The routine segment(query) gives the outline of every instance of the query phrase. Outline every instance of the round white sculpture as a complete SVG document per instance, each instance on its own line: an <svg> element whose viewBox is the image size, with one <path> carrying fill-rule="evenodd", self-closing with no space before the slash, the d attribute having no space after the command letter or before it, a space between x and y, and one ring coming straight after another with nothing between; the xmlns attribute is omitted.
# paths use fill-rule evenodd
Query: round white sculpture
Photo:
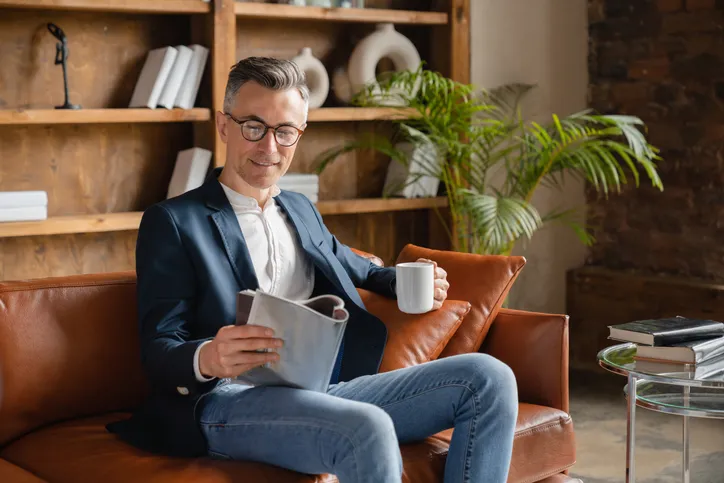
<svg viewBox="0 0 724 483"><path fill-rule="evenodd" d="M408 38L396 31L392 23L377 24L377 30L366 37L357 44L349 60L347 71L347 75L353 94L359 93L367 85L376 83L376 68L381 59L388 58L393 62L395 72L400 72L405 70L414 71L418 69L421 62L419 53L414 45ZM404 103L397 97L404 92L395 89L389 89L390 98L380 99L380 104L391 105L400 105ZM418 79L411 92L405 92L405 96L414 96L419 88L421 79ZM373 87L373 94L377 97L382 95L378 87ZM335 83L335 92L338 87Z"/></svg>
<svg viewBox="0 0 724 483"><path fill-rule="evenodd" d="M326 69L321 61L312 55L311 47L304 47L297 56L292 59L305 74L310 93L309 102L309 108L317 108L323 105L328 95L330 86L330 80Z"/></svg>

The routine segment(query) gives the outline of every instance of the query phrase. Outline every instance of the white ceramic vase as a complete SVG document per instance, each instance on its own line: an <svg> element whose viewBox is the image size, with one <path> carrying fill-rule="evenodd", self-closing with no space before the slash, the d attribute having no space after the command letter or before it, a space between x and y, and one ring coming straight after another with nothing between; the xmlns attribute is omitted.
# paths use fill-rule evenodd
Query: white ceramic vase
<svg viewBox="0 0 724 483"><path fill-rule="evenodd" d="M358 93L367 85L376 83L376 68L381 59L388 58L392 61L396 72L407 70L414 71L418 69L421 61L419 53L414 45L408 38L396 31L392 23L378 24L374 32L363 39L355 46L348 63L346 74L336 72L333 81L335 93L340 100L347 102L346 98ZM401 97L412 96L416 94L420 84L419 79L411 92L405 92L391 89L384 99L378 87L374 88L373 92L379 103L384 105L397 106L405 104Z"/></svg>
<svg viewBox="0 0 724 483"><path fill-rule="evenodd" d="M396 143L395 148L405 153L408 162L404 164L396 160L391 160L388 169L384 186L384 193L388 196L401 196L405 198L432 197L437 195L440 182L439 177L429 175L438 172L441 166L441 160L437 150L433 144L413 144L408 142Z"/></svg>
<svg viewBox="0 0 724 483"><path fill-rule="evenodd" d="M310 93L309 104L309 108L317 108L322 106L327 98L330 87L330 80L326 69L322 62L312 54L311 48L303 47L297 56L292 59L305 74Z"/></svg>

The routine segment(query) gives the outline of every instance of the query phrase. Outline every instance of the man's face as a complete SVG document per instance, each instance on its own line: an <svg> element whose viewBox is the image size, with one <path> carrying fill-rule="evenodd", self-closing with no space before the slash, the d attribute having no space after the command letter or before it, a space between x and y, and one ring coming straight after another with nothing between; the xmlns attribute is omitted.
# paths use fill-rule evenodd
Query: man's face
<svg viewBox="0 0 724 483"><path fill-rule="evenodd" d="M298 142L291 146L282 146L276 141L273 130L269 129L264 137L258 141L250 141L243 136L241 126L224 114L217 112L217 124L222 140L227 143L227 153L226 168L230 168L246 184L255 189L266 189L274 185L288 169L293 157ZM279 91L265 88L255 82L247 82L239 90L235 98L234 106L229 113L238 121L253 120L258 122L246 125L246 134L259 131L249 127L260 126L260 122L272 127L278 127L288 135L290 127L303 130L306 126L307 106L297 89ZM279 138L284 135L280 131Z"/></svg>

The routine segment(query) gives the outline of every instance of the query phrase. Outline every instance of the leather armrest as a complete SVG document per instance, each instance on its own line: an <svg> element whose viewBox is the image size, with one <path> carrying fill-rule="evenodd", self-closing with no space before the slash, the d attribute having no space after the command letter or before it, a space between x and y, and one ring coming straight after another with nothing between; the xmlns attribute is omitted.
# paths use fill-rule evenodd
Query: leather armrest
<svg viewBox="0 0 724 483"><path fill-rule="evenodd" d="M37 477L33 474L3 459L0 459L0 481L4 482L21 483L48 483L44 480Z"/></svg>
<svg viewBox="0 0 724 483"><path fill-rule="evenodd" d="M569 388L568 384L569 350L568 316L528 312L502 308L494 321L480 351L495 357L510 366L518 381L519 401L551 407L569 412Z"/></svg>
<svg viewBox="0 0 724 483"><path fill-rule="evenodd" d="M380 258L373 254L360 250L353 248L350 249L356 254L363 257L368 259L374 264L380 267L384 267L384 263Z"/></svg>

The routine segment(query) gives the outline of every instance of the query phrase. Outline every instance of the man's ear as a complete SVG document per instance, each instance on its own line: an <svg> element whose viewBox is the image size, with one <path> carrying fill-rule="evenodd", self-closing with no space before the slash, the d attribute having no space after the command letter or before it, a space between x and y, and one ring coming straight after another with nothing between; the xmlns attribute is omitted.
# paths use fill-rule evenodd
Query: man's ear
<svg viewBox="0 0 724 483"><path fill-rule="evenodd" d="M215 114L216 126L220 136L221 140L225 143L227 143L228 137L228 131L229 125L228 127L229 120L227 116L220 111L216 111Z"/></svg>

